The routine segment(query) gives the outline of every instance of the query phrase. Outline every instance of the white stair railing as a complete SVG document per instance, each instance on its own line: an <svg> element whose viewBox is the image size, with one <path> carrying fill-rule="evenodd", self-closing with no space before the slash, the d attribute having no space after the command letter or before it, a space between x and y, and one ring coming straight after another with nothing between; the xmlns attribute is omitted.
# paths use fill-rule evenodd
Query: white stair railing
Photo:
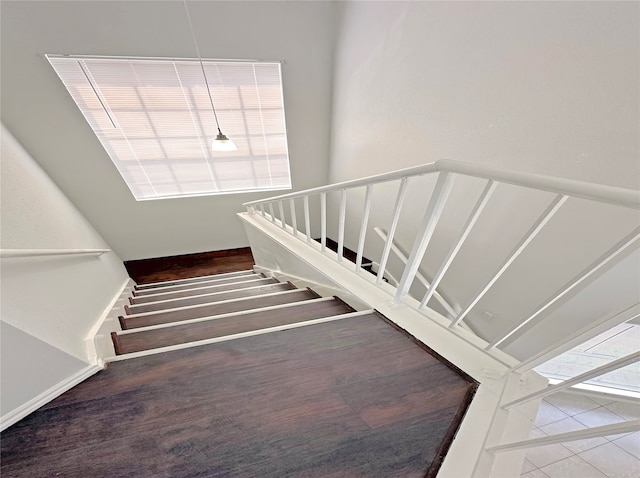
<svg viewBox="0 0 640 478"><path fill-rule="evenodd" d="M528 249L557 213L570 201L577 198L624 209L640 210L640 191L532 174L509 171L480 165L447 160L429 164L246 203L249 214L257 214L277 225L300 240L356 273L360 273L372 208L373 188L382 183L398 182L398 188L384 245L378 264L377 277L370 280L382 289L388 290L389 285L382 282L398 231L400 217L403 211L409 182L419 176L436 175L436 183L429 199L425 198L426 208L412 240L410 253L395 292L395 304L413 307L424 315L425 320L431 320L427 312L429 300L440 295L437 290L458 254L471 235L498 187L505 184L555 194L553 198L508 255L497 266L494 273L460 311L452 315L448 330L471 344L459 330L470 313L523 252ZM452 240L448 252L436 271L422 300L411 299L409 293L445 208L455 177L479 178L486 181L480 195L472 206L461 230ZM484 352L498 358L494 351L505 352L500 347L508 339L526 332L527 327L541 319L550 308L562 303L574 292L595 280L606 266L638 244L640 233L637 213L633 231L620 238L595 261L584 264L580 273L545 300L523 319L515 321L491 340L485 340ZM538 352L510 368L510 373L525 373L544 360L548 360L603 330L610 323L616 324L638 308L636 304L621 311L613 311L572 335L559 339L552 346ZM490 454L559 442L640 430L640 421L636 420L619 425L602 427L538 439L511 443L496 443L485 448ZM503 410L510 411L522 405L636 362L640 359L640 351L540 391L503 404ZM359 216L355 265L343 259L347 213L347 193L364 187L364 199ZM338 193L337 254L327 251L328 193ZM310 201L312 197L319 197L319 245L313 239ZM298 231L295 200L303 201L304 232ZM283 201L288 201L291 221L287 222L282 206ZM277 219L273 213L276 203L280 213Z"/></svg>

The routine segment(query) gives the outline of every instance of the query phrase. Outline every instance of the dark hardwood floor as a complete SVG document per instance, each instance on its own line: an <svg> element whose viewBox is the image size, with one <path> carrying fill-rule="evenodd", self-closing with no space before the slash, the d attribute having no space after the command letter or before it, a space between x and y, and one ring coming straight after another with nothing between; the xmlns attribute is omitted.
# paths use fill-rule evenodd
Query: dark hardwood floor
<svg viewBox="0 0 640 478"><path fill-rule="evenodd" d="M142 284L170 280L224 273L252 269L254 261L250 248L243 248L167 257L128 261L124 263L129 274L137 284Z"/></svg>
<svg viewBox="0 0 640 478"><path fill-rule="evenodd" d="M432 353L376 314L117 362L1 433L1 477L245 477L252 478L315 477L414 477L433 476L476 388L476 384L436 358Z"/></svg>

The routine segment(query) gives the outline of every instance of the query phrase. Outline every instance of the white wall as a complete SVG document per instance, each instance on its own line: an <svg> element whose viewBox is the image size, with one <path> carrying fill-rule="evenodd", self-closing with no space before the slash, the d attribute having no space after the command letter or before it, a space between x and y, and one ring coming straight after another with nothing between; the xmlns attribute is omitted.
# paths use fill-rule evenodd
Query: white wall
<svg viewBox="0 0 640 478"><path fill-rule="evenodd" d="M0 389L2 394L0 402L0 416L4 416L69 377L86 368L86 363L2 321L0 325L0 343L2 350L0 357Z"/></svg>
<svg viewBox="0 0 640 478"><path fill-rule="evenodd" d="M42 55L46 53L180 57L195 57L195 52L182 1L85 1L2 1L2 120L18 139L121 257L125 260L234 248L248 245L242 227L235 215L244 203L270 194L242 194L136 202L54 72ZM283 76L293 187L300 190L326 183L328 172L329 134L330 123L334 8L332 2L245 2L189 1L189 7L202 56L212 58L249 58L284 61Z"/></svg>
<svg viewBox="0 0 640 478"><path fill-rule="evenodd" d="M640 5L636 2L534 2L342 2L336 43L330 181L335 182L421 164L445 158L636 189L640 187ZM525 255L515 263L481 303L469 323L484 336L492 337L515 320L520 320L638 224L637 213L604 207L588 208L578 200L567 204ZM442 284L443 293L464 307L487 282L553 196L534 192L518 195L508 186L499 190ZM427 273L434 274L483 187L482 181L457 181L445 211L447 218L439 225L422 266ZM434 181L422 178L411 185L396 239L405 250L409 249ZM396 186L374 187L374 200L383 212L371 215L370 226L388 227ZM360 223L353 218L362 206L363 192L348 196L347 245L354 248ZM637 288L619 288L613 279L601 290L603 305L609 296L628 301L638 300ZM588 317L566 308L558 312L570 329ZM637 257L631 256L618 269L630 275L637 284ZM382 243L369 233L365 252L375 261ZM536 330L536 336L549 338L557 313ZM328 229L335 238L337 197L328 198L333 210ZM527 354L535 349L518 342L510 350ZM484 310L495 317L483 323ZM549 253L554 246L566 247L559 253Z"/></svg>
<svg viewBox="0 0 640 478"><path fill-rule="evenodd" d="M330 178L332 182L447 158L632 188L640 186L639 108L640 5L636 2L344 2L337 38Z"/></svg>
<svg viewBox="0 0 640 478"><path fill-rule="evenodd" d="M121 260L114 252L98 256L66 256L2 259L2 320L27 333L82 360L87 359L82 340L111 301L129 279ZM0 241L3 249L73 249L78 248L101 249L110 247L20 145L3 124L2 130L1 195L1 222Z"/></svg>

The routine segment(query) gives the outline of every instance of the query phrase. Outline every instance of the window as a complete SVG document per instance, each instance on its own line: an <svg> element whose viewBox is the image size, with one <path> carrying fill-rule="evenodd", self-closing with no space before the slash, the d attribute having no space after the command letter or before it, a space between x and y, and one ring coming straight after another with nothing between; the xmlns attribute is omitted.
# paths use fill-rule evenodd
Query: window
<svg viewBox="0 0 640 478"><path fill-rule="evenodd" d="M236 143L237 152L212 152L211 145L218 132L201 67L197 59L148 59L101 57L46 56L137 200L143 200L282 189L291 189L281 76L280 63L268 62L202 60L222 132Z"/></svg>

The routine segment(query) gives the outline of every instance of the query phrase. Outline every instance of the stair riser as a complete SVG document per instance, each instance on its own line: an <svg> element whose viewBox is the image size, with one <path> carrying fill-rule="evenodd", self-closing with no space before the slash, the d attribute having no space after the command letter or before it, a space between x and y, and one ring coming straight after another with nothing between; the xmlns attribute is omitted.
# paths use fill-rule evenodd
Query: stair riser
<svg viewBox="0 0 640 478"><path fill-rule="evenodd" d="M304 302L296 306L268 311L248 312L242 315L152 330L122 335L117 336L118 355L180 344L267 328L353 312L352 308L337 299L330 301L306 304Z"/></svg>
<svg viewBox="0 0 640 478"><path fill-rule="evenodd" d="M233 300L214 305L198 306L181 310L155 313L134 317L127 318L121 317L120 322L123 330L165 323L175 322L209 316L274 305L297 302L320 297L317 293L309 290L299 289L263 296L258 296L240 300Z"/></svg>
<svg viewBox="0 0 640 478"><path fill-rule="evenodd" d="M110 358L108 362L114 362L168 352L205 345L240 339L247 337L263 335L293 329L316 325L322 323L346 320L363 316L371 318L377 317L378 313L372 309L316 319L263 329L255 330L248 332L202 340L195 342L141 351L128 354L124 354Z"/></svg>
<svg viewBox="0 0 640 478"><path fill-rule="evenodd" d="M263 275L255 274L249 274L245 276L233 277L224 279L206 280L181 284L169 285L161 287L156 287L148 289L137 289L133 291L133 295L137 297L161 293L178 291L190 289L197 287L201 287L228 284L241 281L254 279L265 278Z"/></svg>
<svg viewBox="0 0 640 478"><path fill-rule="evenodd" d="M223 279L247 275L256 274L250 270L248 271L241 271L222 274L211 275L207 276L201 276L183 279L179 279L168 281L159 282L147 284L141 284L136 286L136 289L143 290L172 285L184 284L198 282L204 280L219 279Z"/></svg>
<svg viewBox="0 0 640 478"><path fill-rule="evenodd" d="M141 304L145 303L191 296L237 289L242 288L279 283L277 280L270 278L261 278L259 279L253 279L241 282L235 282L228 284L209 286L193 288L175 292L170 292L140 296L130 298L131 305Z"/></svg>
<svg viewBox="0 0 640 478"><path fill-rule="evenodd" d="M279 283L267 285L251 287L246 289L234 290L201 295L192 297L173 299L163 302L157 302L137 305L125 306L125 311L129 314L134 314L158 311L201 304L213 303L233 299L258 295L280 291L296 289L291 283Z"/></svg>

